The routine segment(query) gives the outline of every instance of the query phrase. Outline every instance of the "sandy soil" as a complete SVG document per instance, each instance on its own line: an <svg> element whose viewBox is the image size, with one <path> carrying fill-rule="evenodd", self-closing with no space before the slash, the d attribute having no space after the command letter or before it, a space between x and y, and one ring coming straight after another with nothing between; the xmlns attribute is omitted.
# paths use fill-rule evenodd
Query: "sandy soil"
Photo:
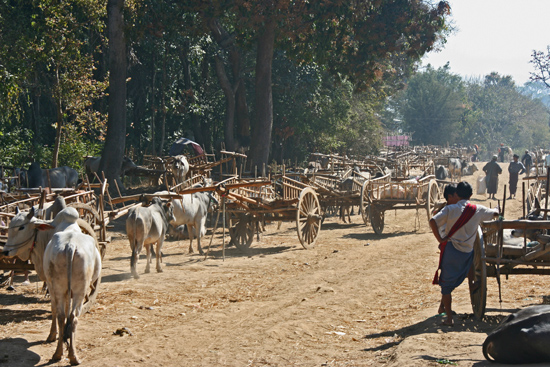
<svg viewBox="0 0 550 367"><path fill-rule="evenodd" d="M276 224L269 225L261 241L255 243L246 256L234 248L226 249L223 260L220 231L215 235L209 258L187 254L188 241L166 241L164 248L164 273L143 274L145 263L142 257L138 266L141 277L138 281L130 277L129 244L123 228L124 216L110 232L113 237L103 264L102 283L96 306L79 320L77 345L83 366L433 366L445 364L463 366L496 366L484 360L481 346L487 334L508 313L526 306L540 304L549 296L550 276L511 276L507 281L503 276L502 303L499 303L497 282L493 277L488 280L487 315L483 321L474 321L466 283L453 292L456 325L452 328L438 326L442 318L436 315L440 297L439 288L431 283L438 259L437 244L429 229L425 210L387 210L384 233L379 236L356 215L352 217L352 224L344 224L335 217L326 219L316 246L305 251L298 241L294 223L284 223L279 231ZM69 366L68 358L56 363L48 363L55 349L55 343L44 344L50 325L49 300L40 293L41 284L34 277L31 286L18 285L15 293L0 289L0 366ZM520 199L506 201L506 219L515 219L522 215ZM473 203L495 206L497 202L482 195L473 195ZM503 185L508 182L507 164L503 164L498 197L503 197ZM116 329L127 328L131 334L115 335ZM479 173L465 178L473 184ZM208 245L210 235L202 242Z"/></svg>

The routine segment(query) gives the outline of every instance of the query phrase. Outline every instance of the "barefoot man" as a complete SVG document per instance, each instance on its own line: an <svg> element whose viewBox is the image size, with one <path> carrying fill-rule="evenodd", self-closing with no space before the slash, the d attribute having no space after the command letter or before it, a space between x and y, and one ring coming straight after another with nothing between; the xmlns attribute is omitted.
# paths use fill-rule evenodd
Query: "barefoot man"
<svg viewBox="0 0 550 367"><path fill-rule="evenodd" d="M453 326L453 321L451 292L462 283L467 276L472 264L474 252L473 247L478 231L478 227L481 222L491 220L499 215L499 208L491 209L481 205L474 205L468 202L473 192L471 185L466 182L460 182L455 190L459 200L455 204L447 205L430 220L430 226L435 237L439 243L440 253L439 267L434 278L433 284L439 284L441 288L441 304L446 314L446 318L441 325ZM439 228L445 226L444 237L441 236ZM443 311L440 306L439 314ZM441 274L437 276L440 268Z"/></svg>

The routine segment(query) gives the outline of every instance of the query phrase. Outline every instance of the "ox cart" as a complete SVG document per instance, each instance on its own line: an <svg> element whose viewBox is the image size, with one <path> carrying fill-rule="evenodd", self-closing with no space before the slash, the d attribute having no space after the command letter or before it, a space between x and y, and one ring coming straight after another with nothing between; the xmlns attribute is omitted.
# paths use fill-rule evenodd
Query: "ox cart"
<svg viewBox="0 0 550 367"><path fill-rule="evenodd" d="M301 182L283 175L275 180L275 187L271 179L240 179L235 176L219 182L212 186L191 188L180 191L179 194L191 194L196 192L213 191L220 200L225 217L224 222L229 225L228 231L232 242L239 250L246 252L252 244L255 234L259 232L264 222L296 222L298 238L303 247L307 249L314 245L321 229L322 211L316 192L313 188Z"/></svg>
<svg viewBox="0 0 550 367"><path fill-rule="evenodd" d="M81 227L82 231L95 239L97 247L103 260L111 237L107 237L105 216L103 210L103 194L106 188L106 181L102 184L96 184L101 188L101 192L98 196L89 186L87 190L61 189L25 189L13 194L2 193L2 205L0 205L0 243L3 247L7 241L7 233L11 219L15 217L17 208L24 210L38 206L37 215L40 219L51 219L45 217L45 208L53 202L57 196L62 196L68 207L73 207L78 211L80 216L85 222ZM0 270L12 270L16 271L27 270L34 270L34 265L17 259L13 260L4 257L0 259ZM83 312L87 312L95 302L98 286L101 281L101 277L91 284L83 308Z"/></svg>
<svg viewBox="0 0 550 367"><path fill-rule="evenodd" d="M224 184L226 192L218 192L225 202L225 209L230 216L237 219L230 226L229 231L232 243L241 250L246 251L252 243L255 232L259 231L260 225L265 222L275 221L280 222L296 222L298 239L306 250L315 244L321 229L322 211L318 196L314 188L304 183L283 175L275 179L275 188L270 180L254 181L231 179L233 183Z"/></svg>
<svg viewBox="0 0 550 367"><path fill-rule="evenodd" d="M471 292L471 301L474 314L477 319L481 319L485 315L487 291L487 277L496 277L499 287L499 295L501 286L500 275L527 274L550 275L550 235L545 234L550 228L550 220L531 220L521 219L519 220L501 220L482 223L483 241L476 241L474 248L474 255L473 266L475 270L475 280L476 287ZM517 241L505 241L505 234L508 229L522 230L524 234L537 232L536 241L529 240L526 236L516 239Z"/></svg>
<svg viewBox="0 0 550 367"><path fill-rule="evenodd" d="M428 175L419 179L392 179L389 173L381 177L372 179L365 182L362 187L361 198L361 208L365 222L369 219L375 233L382 234L384 227L385 211L392 209L417 209L425 208L427 212L428 220L431 219L434 210L438 204L440 192L434 175Z"/></svg>
<svg viewBox="0 0 550 367"><path fill-rule="evenodd" d="M363 186L367 183L370 178L369 173L363 173L350 169L339 177L320 174L314 174L308 177L303 175L300 177L302 182L313 187L317 194L321 205L323 218L324 219L331 208L340 208L343 210L352 206L361 206L361 194L363 190ZM366 225L368 225L368 216L362 215Z"/></svg>

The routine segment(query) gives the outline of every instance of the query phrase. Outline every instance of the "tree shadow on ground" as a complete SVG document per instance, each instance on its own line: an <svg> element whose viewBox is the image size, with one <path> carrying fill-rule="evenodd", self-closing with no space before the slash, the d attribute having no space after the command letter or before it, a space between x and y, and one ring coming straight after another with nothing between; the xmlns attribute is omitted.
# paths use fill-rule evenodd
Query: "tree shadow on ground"
<svg viewBox="0 0 550 367"><path fill-rule="evenodd" d="M395 232L384 234L379 235L375 233L351 233L345 234L341 237L345 238L361 240L381 240L390 238L418 234L414 231L399 231Z"/></svg>
<svg viewBox="0 0 550 367"><path fill-rule="evenodd" d="M40 361L41 357L37 354L29 350L32 346L43 343L41 341L30 343L25 339L21 338L8 338L0 340L0 365L5 366L36 366Z"/></svg>
<svg viewBox="0 0 550 367"><path fill-rule="evenodd" d="M472 332L487 334L496 327L505 316L503 315L489 316L485 316L482 321L475 320L473 314L460 314L454 317L455 324L453 327L443 326L439 325L444 318L439 315L435 315L426 319L416 324L407 326L399 329L386 331L385 332L369 334L364 337L367 339L374 339L384 337L393 337L397 336L398 341L391 341L376 347L364 349L364 351L379 351L388 349L401 343L401 341L408 337L418 335L429 333L448 332L452 331ZM514 312L518 310L508 310ZM507 310L499 310L502 312Z"/></svg>
<svg viewBox="0 0 550 367"><path fill-rule="evenodd" d="M17 323L48 320L51 319L50 305L44 305L43 309L18 310L14 310L6 308L0 310L0 325L6 325L12 323ZM29 303L31 302L25 301L23 303ZM0 302L2 301L0 297Z"/></svg>

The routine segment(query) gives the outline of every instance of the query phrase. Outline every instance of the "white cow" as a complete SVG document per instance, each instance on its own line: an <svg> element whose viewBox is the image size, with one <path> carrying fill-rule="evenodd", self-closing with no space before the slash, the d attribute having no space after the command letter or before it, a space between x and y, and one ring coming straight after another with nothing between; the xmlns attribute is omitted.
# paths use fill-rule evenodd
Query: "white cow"
<svg viewBox="0 0 550 367"><path fill-rule="evenodd" d="M131 260L131 271L135 279L139 278L136 268L140 253L144 245L146 249L147 257L145 273L150 273L151 246L157 243L156 254L156 268L158 273L163 271L160 264L161 260L161 251L164 239L168 229L169 222L173 220L173 206L169 203L163 203L160 198L156 197L152 201L151 205L147 207L140 206L132 208L129 212L126 222L126 229L132 251Z"/></svg>
<svg viewBox="0 0 550 367"><path fill-rule="evenodd" d="M94 238L82 233L79 226L83 224L79 217L77 210L73 208L65 208L50 222L42 221L35 218L33 209L28 213L18 213L11 221L8 232L8 240L3 252L7 256L17 256L26 259L30 257L40 278L46 281L51 296L52 306L52 322L47 342L55 341L57 333L57 326L59 326L59 338L56 351L51 359L60 360L63 354L63 342L69 342L69 359L71 364L75 365L80 363L75 351L75 336L76 328L83 304L91 284L99 279L101 270L101 258Z"/></svg>
<svg viewBox="0 0 550 367"><path fill-rule="evenodd" d="M83 305L90 287L100 276L102 263L100 254L96 246L96 239L82 232L77 222L79 216L76 209L69 207L60 212L56 217L53 223L55 233L46 248L43 262L46 279L51 298L52 316L52 327L47 341L54 341L56 336L55 319L59 328L59 335L57 348L52 358L53 361L61 360L63 353L63 342L68 343L68 356L71 364L76 365L80 363L76 351L76 329Z"/></svg>
<svg viewBox="0 0 550 367"><path fill-rule="evenodd" d="M194 234L197 236L198 248L199 253L203 254L201 243L201 237L206 234L206 221L208 212L212 207L212 203L218 206L218 201L214 198L210 192L198 192L193 194L186 194L182 195L177 199L173 199L174 221L170 222L172 226L177 227L183 225L187 225L190 240L189 253L193 253L192 243ZM161 192L157 192L157 194L168 194L167 190Z"/></svg>
<svg viewBox="0 0 550 367"><path fill-rule="evenodd" d="M171 168L176 184L182 183L185 179L190 168L186 156L182 155L177 156L173 157L172 166Z"/></svg>

